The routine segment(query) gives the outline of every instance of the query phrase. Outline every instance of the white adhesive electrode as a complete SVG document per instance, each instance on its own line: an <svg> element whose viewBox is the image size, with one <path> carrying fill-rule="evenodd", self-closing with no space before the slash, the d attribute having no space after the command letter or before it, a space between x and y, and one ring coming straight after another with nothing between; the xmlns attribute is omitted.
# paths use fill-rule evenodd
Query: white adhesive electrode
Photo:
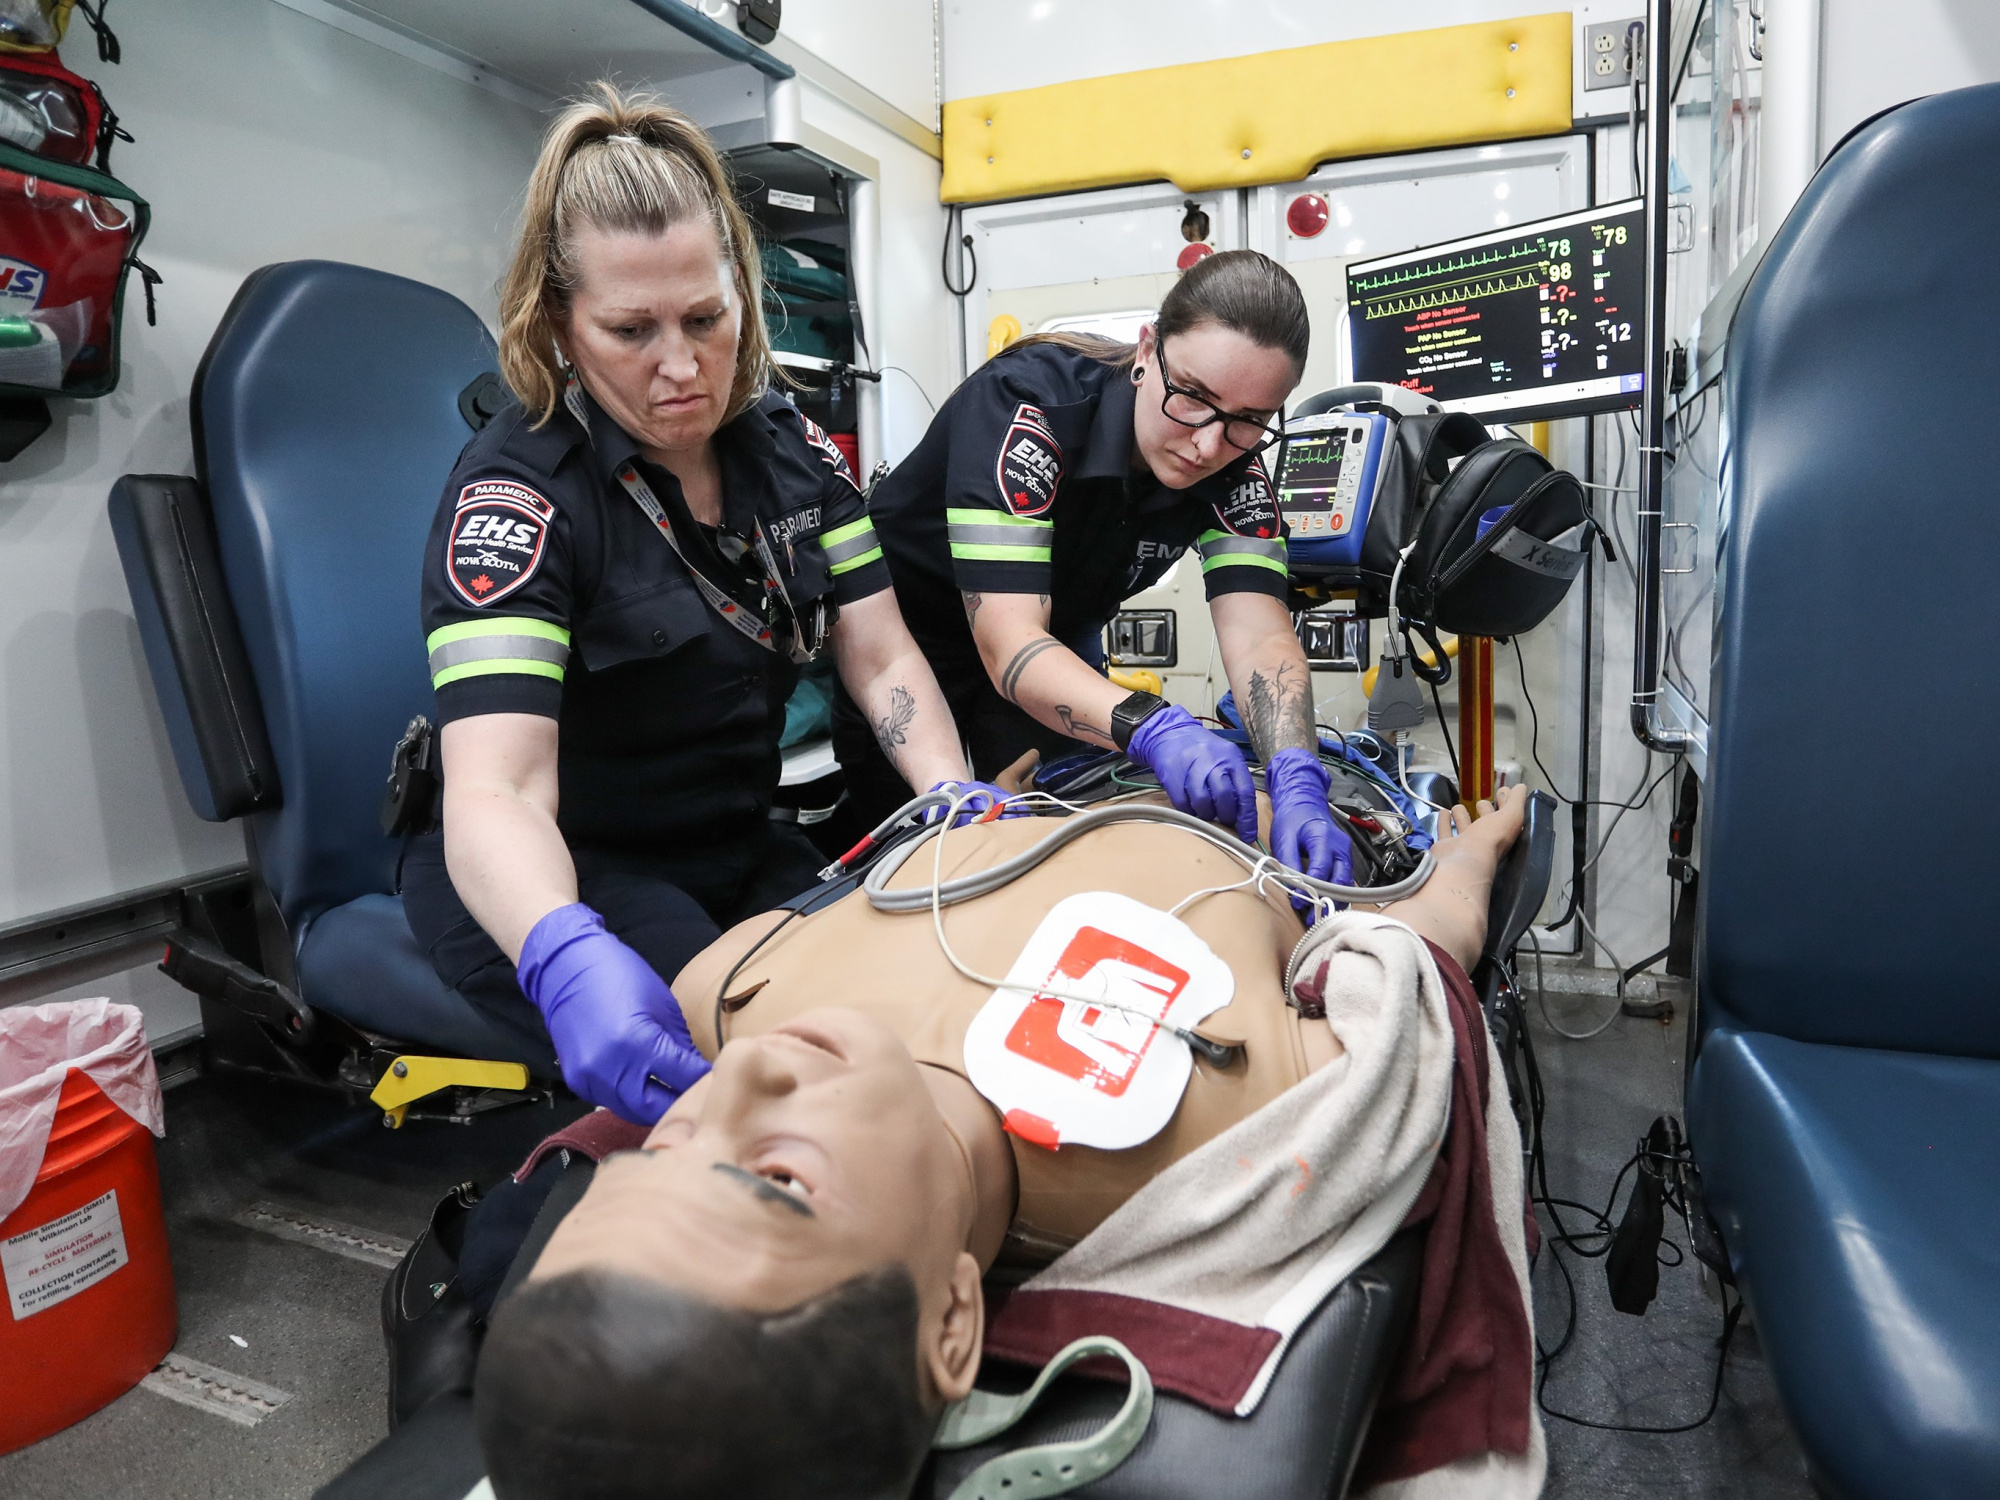
<svg viewBox="0 0 2000 1500"><path fill-rule="evenodd" d="M1070 895L1050 909L964 1035L966 1076L1000 1112L1010 1132L1051 1149L1070 1143L1116 1150L1136 1146L1158 1134L1173 1116L1192 1073L1192 1049L1169 1028L1191 1030L1234 998L1234 975L1201 938L1179 919L1122 895L1099 891Z"/></svg>

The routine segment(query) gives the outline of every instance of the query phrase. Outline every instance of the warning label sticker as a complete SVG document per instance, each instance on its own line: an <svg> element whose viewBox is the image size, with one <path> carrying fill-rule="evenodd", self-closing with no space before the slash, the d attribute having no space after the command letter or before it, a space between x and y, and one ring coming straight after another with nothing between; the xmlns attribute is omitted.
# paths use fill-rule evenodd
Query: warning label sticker
<svg viewBox="0 0 2000 1500"><path fill-rule="evenodd" d="M130 1260L114 1189L82 1207L0 1243L0 1264L14 1320L19 1321L69 1298L113 1274Z"/></svg>

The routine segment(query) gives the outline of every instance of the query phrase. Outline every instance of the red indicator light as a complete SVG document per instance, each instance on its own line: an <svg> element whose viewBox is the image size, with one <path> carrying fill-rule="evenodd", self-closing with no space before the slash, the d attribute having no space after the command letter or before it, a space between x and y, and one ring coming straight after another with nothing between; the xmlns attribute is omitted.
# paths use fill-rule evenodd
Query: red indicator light
<svg viewBox="0 0 2000 1500"><path fill-rule="evenodd" d="M1329 221L1329 210L1325 199L1316 194L1308 193L1294 198L1287 208L1286 219L1289 230L1294 236L1307 239L1315 237L1322 233Z"/></svg>
<svg viewBox="0 0 2000 1500"><path fill-rule="evenodd" d="M1201 259L1213 253L1213 246L1200 242L1187 245L1179 254L1176 261L1177 269L1184 272L1190 269Z"/></svg>

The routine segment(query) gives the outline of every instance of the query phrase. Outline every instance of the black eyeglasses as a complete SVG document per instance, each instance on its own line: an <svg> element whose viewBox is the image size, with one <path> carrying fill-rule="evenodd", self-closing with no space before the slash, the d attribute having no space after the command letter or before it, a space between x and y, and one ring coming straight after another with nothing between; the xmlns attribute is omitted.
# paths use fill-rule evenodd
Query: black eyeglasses
<svg viewBox="0 0 2000 1500"><path fill-rule="evenodd" d="M1240 451L1247 453L1261 452L1279 442L1283 435L1282 410L1263 420L1243 413L1226 412L1193 391L1176 385L1171 378L1164 357L1163 344L1155 344L1155 355L1159 362L1163 388L1162 409L1168 419L1184 427L1196 429L1222 422L1224 440Z"/></svg>

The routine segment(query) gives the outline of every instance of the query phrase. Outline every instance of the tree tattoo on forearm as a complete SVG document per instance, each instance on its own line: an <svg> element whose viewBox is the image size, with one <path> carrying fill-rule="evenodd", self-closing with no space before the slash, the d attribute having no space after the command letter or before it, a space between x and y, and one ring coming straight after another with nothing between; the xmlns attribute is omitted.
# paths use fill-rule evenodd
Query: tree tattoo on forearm
<svg viewBox="0 0 2000 1500"><path fill-rule="evenodd" d="M1266 759L1283 748L1313 748L1316 743L1314 709L1309 672L1292 663L1280 663L1268 677L1263 671L1251 672L1244 724L1261 758Z"/></svg>
<svg viewBox="0 0 2000 1500"><path fill-rule="evenodd" d="M917 704L913 693L905 686L895 685L890 688L888 712L873 721L872 727L879 746L887 759L900 767L901 760L900 751L908 744L908 731L917 713Z"/></svg>

